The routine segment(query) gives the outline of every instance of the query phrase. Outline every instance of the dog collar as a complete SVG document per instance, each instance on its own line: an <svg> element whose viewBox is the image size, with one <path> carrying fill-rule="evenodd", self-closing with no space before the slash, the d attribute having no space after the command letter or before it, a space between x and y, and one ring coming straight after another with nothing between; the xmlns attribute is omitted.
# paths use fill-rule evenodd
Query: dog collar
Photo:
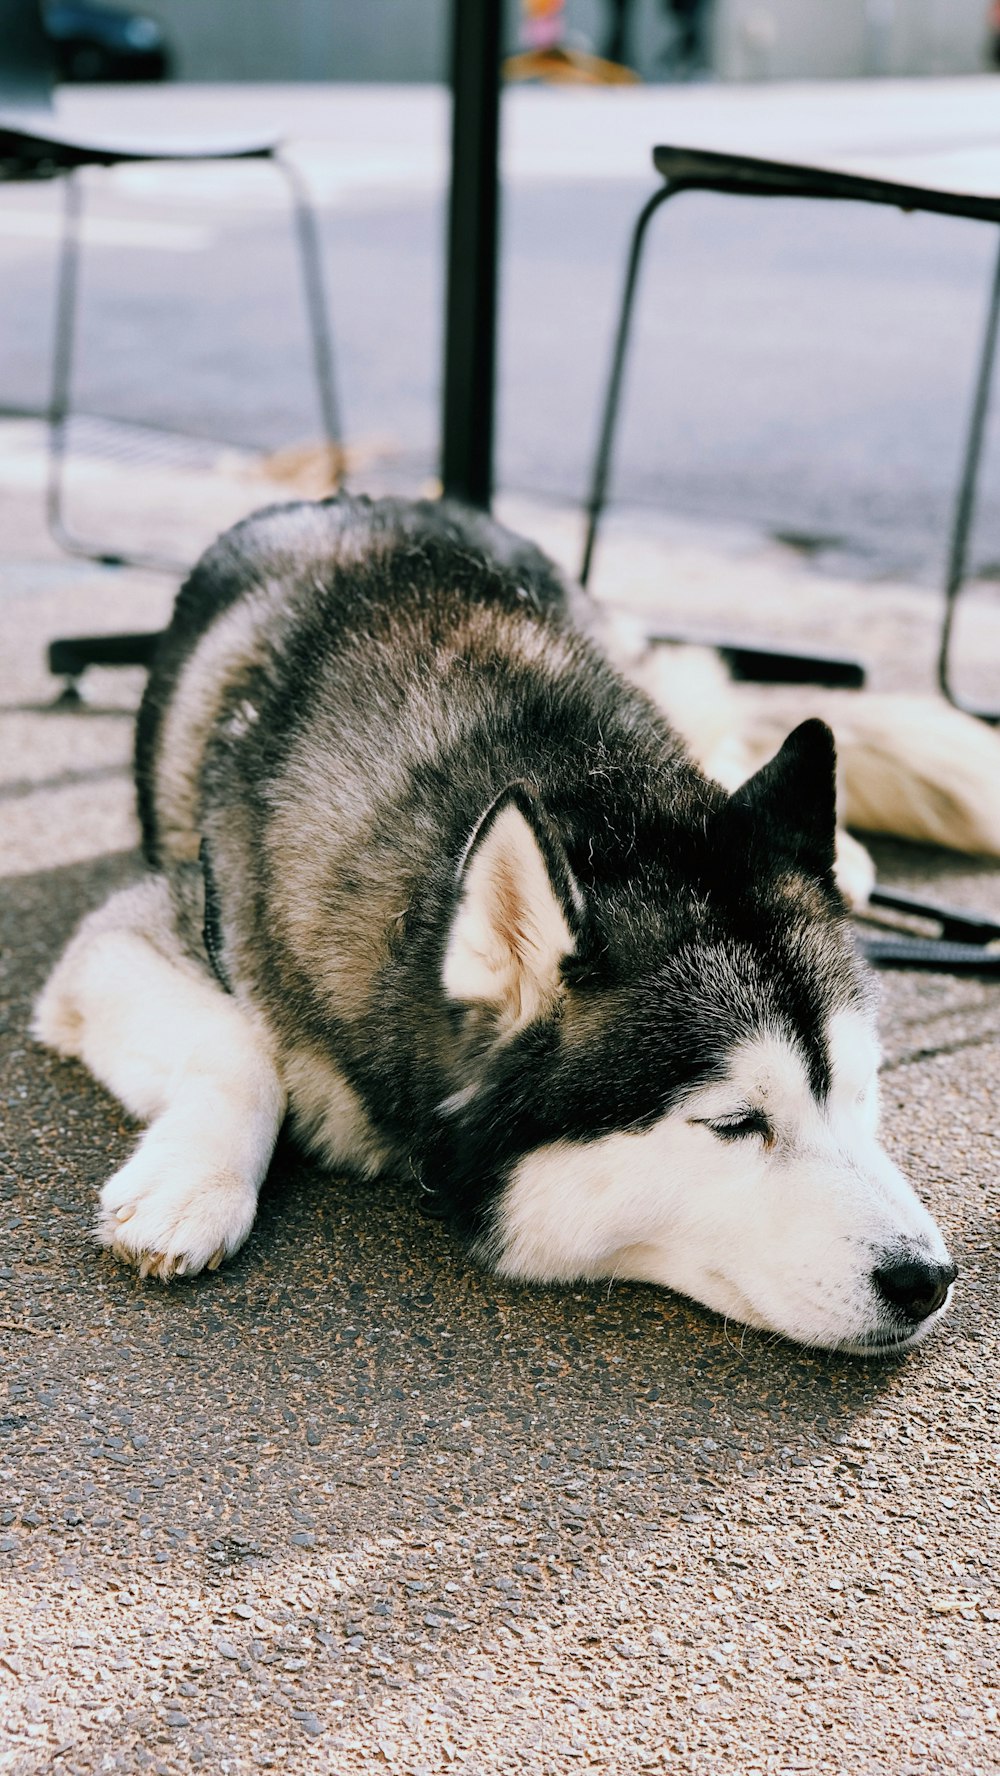
<svg viewBox="0 0 1000 1776"><path fill-rule="evenodd" d="M214 877L211 867L207 840L203 837L200 844L199 857L202 872L204 895L204 916L202 932L204 946L209 963L216 978L226 993L232 994L232 989L222 958L221 908Z"/></svg>

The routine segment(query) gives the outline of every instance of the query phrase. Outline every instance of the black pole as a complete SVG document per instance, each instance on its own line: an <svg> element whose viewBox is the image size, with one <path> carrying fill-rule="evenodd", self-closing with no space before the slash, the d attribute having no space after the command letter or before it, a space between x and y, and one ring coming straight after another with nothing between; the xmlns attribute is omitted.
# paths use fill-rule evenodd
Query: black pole
<svg viewBox="0 0 1000 1776"><path fill-rule="evenodd" d="M503 0L452 0L452 169L449 213L441 477L445 494L488 510L492 497L498 229L499 77Z"/></svg>

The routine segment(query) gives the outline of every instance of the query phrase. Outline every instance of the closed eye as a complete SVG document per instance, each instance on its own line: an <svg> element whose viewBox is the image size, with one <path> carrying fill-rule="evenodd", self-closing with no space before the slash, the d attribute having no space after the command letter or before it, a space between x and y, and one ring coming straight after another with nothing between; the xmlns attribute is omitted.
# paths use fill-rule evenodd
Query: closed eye
<svg viewBox="0 0 1000 1776"><path fill-rule="evenodd" d="M708 1119L692 1119L700 1126L706 1127L721 1140L734 1141L756 1136L760 1138L767 1149L775 1144L775 1132L767 1116L761 1110L749 1109L724 1117Z"/></svg>

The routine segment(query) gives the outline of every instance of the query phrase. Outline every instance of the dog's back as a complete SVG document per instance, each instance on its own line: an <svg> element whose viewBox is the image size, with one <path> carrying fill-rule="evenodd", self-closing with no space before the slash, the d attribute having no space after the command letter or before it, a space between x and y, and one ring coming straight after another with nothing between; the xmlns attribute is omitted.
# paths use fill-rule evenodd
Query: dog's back
<svg viewBox="0 0 1000 1776"><path fill-rule="evenodd" d="M183 589L145 700L139 727L138 776L147 857L160 868L192 863L204 841L221 894L221 938L231 979L246 985L295 1047L312 1041L362 1075L376 1038L414 1054L426 1046L421 970L437 992L441 919L454 893L456 863L485 809L509 783L526 783L539 795L584 875L593 856L596 808L603 870L638 892L637 862L669 847L664 824L680 827L695 803L708 809L719 799L644 695L627 688L570 618L568 589L545 558L486 519L447 508L340 500L274 510L238 527L210 551ZM405 926L406 983L386 988L386 968Z"/></svg>
<svg viewBox="0 0 1000 1776"><path fill-rule="evenodd" d="M396 610L418 586L451 585L482 602L572 617L582 625L589 616L580 594L541 552L484 516L449 504L336 497L323 502L282 505L261 511L226 532L202 557L179 592L169 627L162 638L141 705L136 732L135 768L144 854L154 866L191 857L205 745L222 709L293 627L322 629L324 649L330 646L332 628L348 630L357 616L358 579L381 585Z"/></svg>

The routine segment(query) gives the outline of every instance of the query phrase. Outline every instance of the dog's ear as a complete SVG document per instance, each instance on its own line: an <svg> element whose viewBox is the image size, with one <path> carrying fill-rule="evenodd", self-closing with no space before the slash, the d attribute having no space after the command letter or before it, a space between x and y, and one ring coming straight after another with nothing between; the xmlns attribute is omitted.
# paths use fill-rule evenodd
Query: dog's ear
<svg viewBox="0 0 1000 1776"><path fill-rule="evenodd" d="M576 948L581 897L561 843L527 790L516 784L506 788L485 813L474 832L460 867L458 898L447 939L442 975L443 989L450 1000L492 1012L506 1035L530 1022L558 993L561 964Z"/></svg>
<svg viewBox="0 0 1000 1776"><path fill-rule="evenodd" d="M836 754L834 736L826 723L811 718L798 726L787 738L777 754L733 793L729 806L742 822L751 821L755 837L774 855L815 876L826 877L834 866L836 819Z"/></svg>

